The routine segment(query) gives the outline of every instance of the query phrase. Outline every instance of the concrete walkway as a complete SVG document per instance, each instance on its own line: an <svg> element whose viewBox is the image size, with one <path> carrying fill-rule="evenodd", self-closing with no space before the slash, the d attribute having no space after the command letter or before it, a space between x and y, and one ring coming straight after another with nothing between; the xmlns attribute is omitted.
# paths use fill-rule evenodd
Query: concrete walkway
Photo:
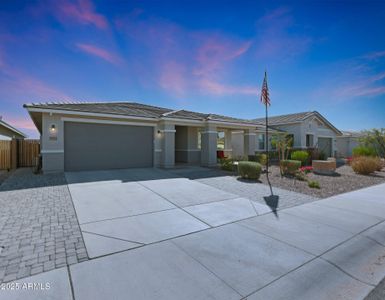
<svg viewBox="0 0 385 300"><path fill-rule="evenodd" d="M127 238L133 236L142 243L133 249L113 254L107 254L78 264L33 276L18 282L19 289L29 283L41 284L41 289L20 290L0 289L0 299L195 299L362 299L385 277L385 188L384 184L290 208L271 213L265 213L233 221L234 216L230 215L229 223L224 222L228 210L224 210L211 220L211 214L206 215L205 221L200 223L186 208L198 205L217 205L214 211L221 211L221 204L225 201L236 201L237 197L219 201L211 199L213 190L206 190L207 201L202 204L203 197L192 197L192 193L177 197L155 181L146 184L164 200L169 198L177 208L165 208L160 217L145 221L138 220L116 224L114 231L120 229L119 234L128 234ZM177 186L180 194L186 190L181 187L191 188L188 183L176 180L173 186ZM187 233L174 232L169 230L187 222ZM181 220L180 224L161 225L170 220ZM169 216L179 210L186 214L179 217ZM149 226L155 224L146 229L149 234L140 233L141 226ZM152 199L156 205L166 205L158 199ZM114 232L104 232L102 236L107 237ZM222 222L215 223L218 216ZM204 215L200 209L202 221ZM159 240L159 234L165 235ZM9 286L16 286L15 281ZM222 196L229 196L223 192Z"/></svg>

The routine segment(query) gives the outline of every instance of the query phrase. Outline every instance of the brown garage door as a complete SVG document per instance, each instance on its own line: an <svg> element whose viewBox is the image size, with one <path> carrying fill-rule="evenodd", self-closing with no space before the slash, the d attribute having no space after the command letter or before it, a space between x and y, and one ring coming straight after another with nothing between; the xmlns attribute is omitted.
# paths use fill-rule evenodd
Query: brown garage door
<svg viewBox="0 0 385 300"><path fill-rule="evenodd" d="M65 169L67 171L114 169L141 167L153 167L153 127L147 126L135 126L85 123L65 122L64 135L64 147Z"/></svg>

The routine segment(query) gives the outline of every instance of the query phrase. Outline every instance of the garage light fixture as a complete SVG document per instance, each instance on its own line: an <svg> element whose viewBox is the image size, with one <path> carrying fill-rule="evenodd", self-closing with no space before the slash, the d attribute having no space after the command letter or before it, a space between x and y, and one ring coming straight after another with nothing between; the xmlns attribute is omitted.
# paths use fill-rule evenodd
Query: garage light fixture
<svg viewBox="0 0 385 300"><path fill-rule="evenodd" d="M53 133L57 132L56 131L56 127L55 124L52 124L50 128L50 132Z"/></svg>

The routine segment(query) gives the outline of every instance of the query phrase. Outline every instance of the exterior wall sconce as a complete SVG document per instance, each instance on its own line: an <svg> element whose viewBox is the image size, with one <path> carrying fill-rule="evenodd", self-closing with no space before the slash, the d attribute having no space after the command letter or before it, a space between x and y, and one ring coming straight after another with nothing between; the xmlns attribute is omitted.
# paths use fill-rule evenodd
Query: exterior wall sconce
<svg viewBox="0 0 385 300"><path fill-rule="evenodd" d="M52 124L50 128L50 132L52 133L56 133L56 128L55 124Z"/></svg>
<svg viewBox="0 0 385 300"><path fill-rule="evenodd" d="M56 141L57 139L57 128L55 124L51 124L49 128L49 140Z"/></svg>
<svg viewBox="0 0 385 300"><path fill-rule="evenodd" d="M161 133L161 131L159 130L157 130L157 134L160 135Z"/></svg>

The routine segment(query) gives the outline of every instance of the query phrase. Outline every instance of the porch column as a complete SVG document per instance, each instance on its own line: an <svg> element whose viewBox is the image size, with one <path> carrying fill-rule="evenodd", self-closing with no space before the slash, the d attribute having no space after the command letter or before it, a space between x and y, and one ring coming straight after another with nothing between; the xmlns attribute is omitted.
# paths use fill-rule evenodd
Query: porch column
<svg viewBox="0 0 385 300"><path fill-rule="evenodd" d="M159 126L160 127L161 139L161 167L166 168L170 168L174 167L175 163L175 132L176 132L174 124L164 123Z"/></svg>
<svg viewBox="0 0 385 300"><path fill-rule="evenodd" d="M205 127L201 133L201 165L207 167L216 166L217 162L217 130L216 126L210 125L205 126Z"/></svg>
<svg viewBox="0 0 385 300"><path fill-rule="evenodd" d="M226 130L225 131L224 149L225 156L228 157L232 157L232 131L228 129Z"/></svg>
<svg viewBox="0 0 385 300"><path fill-rule="evenodd" d="M244 155L246 156L251 155L255 155L256 149L256 136L255 129L246 129L248 130L244 130Z"/></svg>

